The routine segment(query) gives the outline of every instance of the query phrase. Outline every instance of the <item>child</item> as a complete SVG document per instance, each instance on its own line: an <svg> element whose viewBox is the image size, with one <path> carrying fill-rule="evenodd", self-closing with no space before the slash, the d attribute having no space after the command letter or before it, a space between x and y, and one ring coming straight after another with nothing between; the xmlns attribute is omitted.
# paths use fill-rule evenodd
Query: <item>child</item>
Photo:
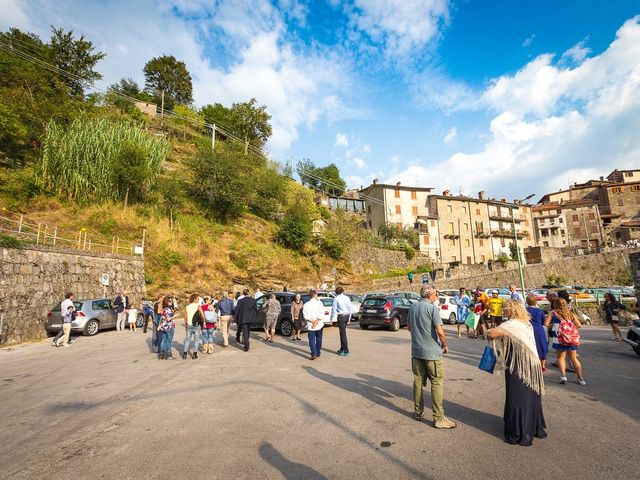
<svg viewBox="0 0 640 480"><path fill-rule="evenodd" d="M138 310L134 308L130 308L127 312L127 319L130 331L136 331L136 327L137 315Z"/></svg>

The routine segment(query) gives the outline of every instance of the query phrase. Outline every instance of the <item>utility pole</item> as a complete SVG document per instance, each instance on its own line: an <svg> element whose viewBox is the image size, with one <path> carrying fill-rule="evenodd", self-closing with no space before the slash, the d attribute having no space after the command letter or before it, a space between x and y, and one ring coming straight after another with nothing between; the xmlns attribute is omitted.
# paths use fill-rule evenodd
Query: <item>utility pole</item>
<svg viewBox="0 0 640 480"><path fill-rule="evenodd" d="M162 127L164 123L163 118L164 120L164 94L165 94L164 90L162 90L161 95L161 113L160 111L161 117L161 125Z"/></svg>
<svg viewBox="0 0 640 480"><path fill-rule="evenodd" d="M212 141L211 145L212 149L212 152L215 152L215 138L216 126L214 123L212 126Z"/></svg>

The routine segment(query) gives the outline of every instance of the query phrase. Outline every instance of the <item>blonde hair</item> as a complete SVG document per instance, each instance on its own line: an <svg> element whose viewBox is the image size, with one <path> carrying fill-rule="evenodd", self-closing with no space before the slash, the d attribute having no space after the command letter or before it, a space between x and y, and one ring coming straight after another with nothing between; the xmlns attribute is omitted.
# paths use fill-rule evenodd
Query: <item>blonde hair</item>
<svg viewBox="0 0 640 480"><path fill-rule="evenodd" d="M568 304L565 299L561 298L555 299L555 310L563 320L572 321L575 317L573 313L569 308Z"/></svg>
<svg viewBox="0 0 640 480"><path fill-rule="evenodd" d="M530 315L526 309L523 303L517 300L507 300L504 304L503 309L505 316L512 320L522 320L530 321Z"/></svg>

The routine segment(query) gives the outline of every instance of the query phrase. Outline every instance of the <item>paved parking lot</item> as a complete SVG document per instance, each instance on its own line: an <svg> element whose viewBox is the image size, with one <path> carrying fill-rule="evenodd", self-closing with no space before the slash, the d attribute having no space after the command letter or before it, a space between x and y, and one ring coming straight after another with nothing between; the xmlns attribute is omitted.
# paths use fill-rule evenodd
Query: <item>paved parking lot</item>
<svg viewBox="0 0 640 480"><path fill-rule="evenodd" d="M484 341L454 338L453 327L446 327L452 352L446 358L445 406L447 415L460 423L453 431L434 430L430 422L417 423L412 416L409 333L405 331L361 330L355 324L349 330L352 355L345 358L334 355L339 343L337 328L326 330L323 357L310 363L306 343L279 339L275 344L263 344L255 331L251 352L245 353L233 346L197 360L158 361L148 350L148 338L141 333L104 332L93 338L81 337L70 349L53 348L46 342L0 351L0 396L2 403L0 478L173 478L250 479L431 478L438 479L519 478L636 478L635 452L640 444L640 388L638 384L640 359L623 344L609 341L610 333L602 327L584 328L582 354L588 386L556 384L557 370L547 372L547 394L544 401L549 437L528 448L506 445L502 440L503 379L480 371L477 367ZM183 340L179 329L175 340Z"/></svg>

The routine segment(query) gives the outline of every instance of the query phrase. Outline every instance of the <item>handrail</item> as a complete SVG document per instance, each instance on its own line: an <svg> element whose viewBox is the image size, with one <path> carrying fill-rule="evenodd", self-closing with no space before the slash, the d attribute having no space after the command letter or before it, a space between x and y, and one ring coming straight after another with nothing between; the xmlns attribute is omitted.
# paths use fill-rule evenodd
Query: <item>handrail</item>
<svg viewBox="0 0 640 480"><path fill-rule="evenodd" d="M84 228L77 231L62 228L43 222L39 222L24 215L12 212L3 208L0 212L0 233L5 233L36 245L49 245L54 246L62 244L69 248L84 251L90 251L102 253L121 254L133 256L138 255L144 255L144 243L147 229L143 229L141 243L123 242L116 236L112 237L111 244L100 242L98 237L95 242L93 236L89 237L89 232Z"/></svg>

